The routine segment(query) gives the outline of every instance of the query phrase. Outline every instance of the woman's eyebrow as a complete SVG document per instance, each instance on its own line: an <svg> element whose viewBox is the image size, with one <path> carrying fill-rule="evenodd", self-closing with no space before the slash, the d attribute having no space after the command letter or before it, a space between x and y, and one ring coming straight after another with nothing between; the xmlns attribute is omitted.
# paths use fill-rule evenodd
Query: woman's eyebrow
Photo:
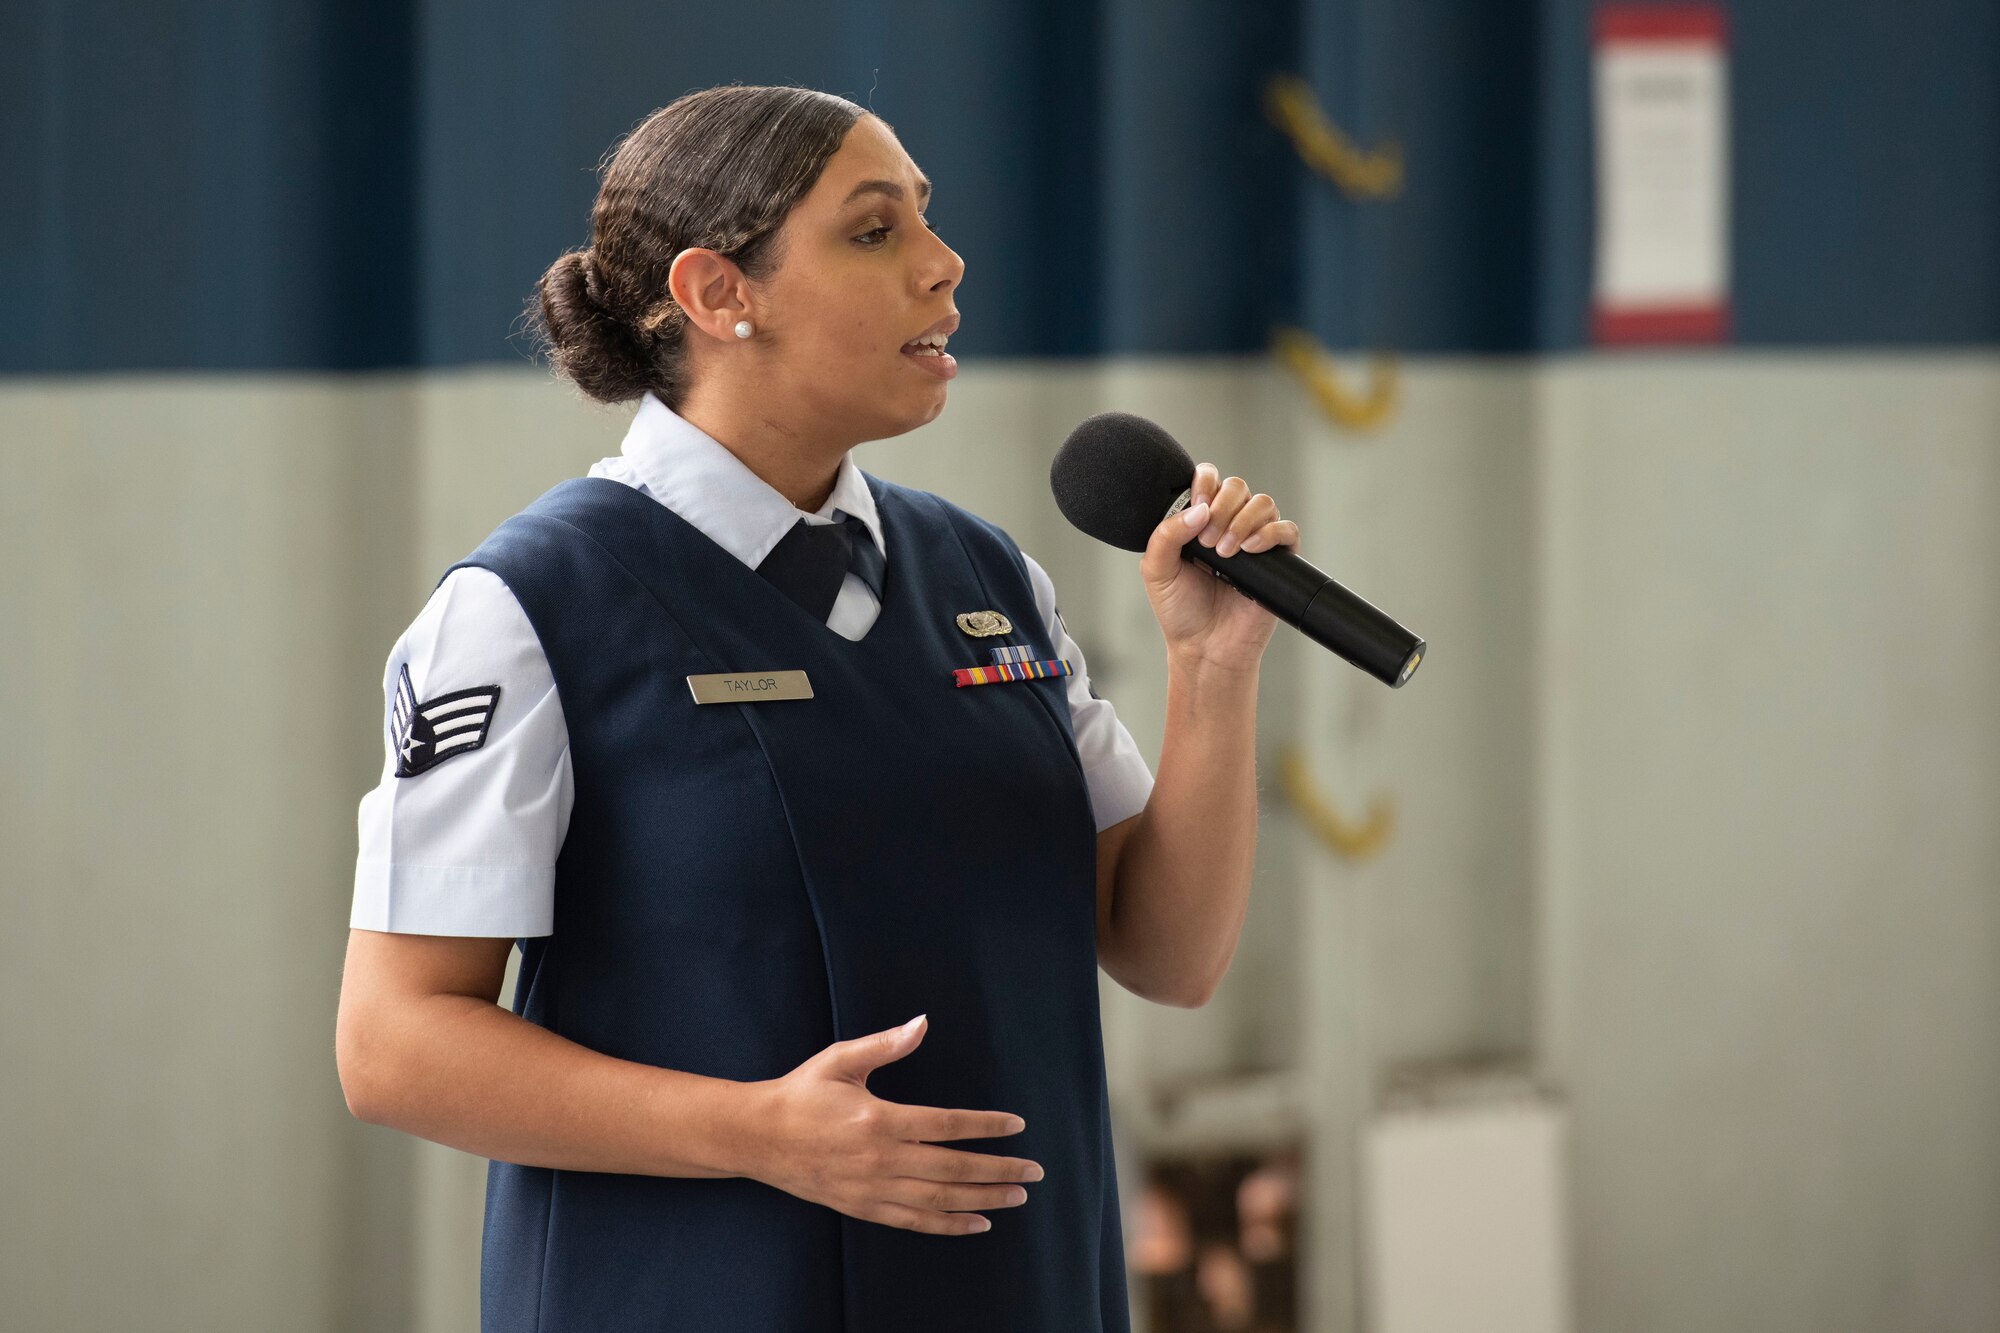
<svg viewBox="0 0 2000 1333"><path fill-rule="evenodd" d="M898 201L905 199L905 191L899 183L881 179L871 179L859 182L842 202L843 208L865 194L878 193ZM919 203L928 202L932 189L932 183L926 178L919 177Z"/></svg>

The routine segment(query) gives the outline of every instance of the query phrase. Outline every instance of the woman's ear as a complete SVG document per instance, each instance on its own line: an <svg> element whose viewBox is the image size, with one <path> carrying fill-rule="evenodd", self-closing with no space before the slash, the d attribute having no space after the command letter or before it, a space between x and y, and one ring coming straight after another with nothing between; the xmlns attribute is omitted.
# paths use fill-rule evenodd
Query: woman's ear
<svg viewBox="0 0 2000 1333"><path fill-rule="evenodd" d="M748 302L747 284L738 265L713 250L695 247L681 251L670 266L668 290L687 315L689 327L721 340L734 341L733 326L740 320L753 317Z"/></svg>

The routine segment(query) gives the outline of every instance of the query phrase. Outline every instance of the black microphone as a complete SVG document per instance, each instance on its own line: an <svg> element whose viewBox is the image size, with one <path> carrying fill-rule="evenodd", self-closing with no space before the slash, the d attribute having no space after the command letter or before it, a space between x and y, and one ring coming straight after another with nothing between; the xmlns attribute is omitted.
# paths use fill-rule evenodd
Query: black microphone
<svg viewBox="0 0 2000 1333"><path fill-rule="evenodd" d="M1185 449L1154 421L1113 410L1088 417L1073 430L1053 459L1049 478L1058 508L1073 525L1092 537L1123 549L1143 553L1157 524L1188 507L1195 464ZM1182 558L1193 559L1311 639L1396 689L1414 674L1426 649L1425 641L1285 547L1220 556L1197 540L1181 547Z"/></svg>

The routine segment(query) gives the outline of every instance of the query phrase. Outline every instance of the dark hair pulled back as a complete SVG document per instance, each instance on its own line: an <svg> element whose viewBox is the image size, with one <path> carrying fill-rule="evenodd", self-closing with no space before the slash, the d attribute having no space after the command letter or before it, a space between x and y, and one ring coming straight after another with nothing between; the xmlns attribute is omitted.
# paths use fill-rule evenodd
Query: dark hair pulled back
<svg viewBox="0 0 2000 1333"><path fill-rule="evenodd" d="M676 256L689 247L712 249L733 261L748 278L765 280L783 258L773 241L793 205L807 194L864 109L840 96L798 87L727 85L689 93L650 114L617 143L600 166L601 183L592 211L592 244L559 257L538 282L528 317L555 373L572 380L588 397L607 404L635 400L648 390L678 409L688 389L686 314L668 291L667 276Z"/></svg>

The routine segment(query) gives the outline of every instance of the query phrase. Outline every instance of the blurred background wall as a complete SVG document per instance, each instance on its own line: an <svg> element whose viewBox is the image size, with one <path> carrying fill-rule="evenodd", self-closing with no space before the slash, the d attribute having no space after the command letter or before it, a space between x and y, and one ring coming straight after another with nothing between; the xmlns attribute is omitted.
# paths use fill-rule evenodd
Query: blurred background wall
<svg viewBox="0 0 2000 1333"><path fill-rule="evenodd" d="M1357 1147L1399 1071L1442 1063L1518 1063L1561 1111L1566 1326L1601 1333L2000 1328L2000 619L2000 11L1982 2L1743 1L1729 9L1731 329L1724 347L1604 351L1588 344L1592 232L1589 7L1578 0L1345 0L710 7L351 2L173 5L17 5L0 16L0 292L0 902L0 1285L10 1329L456 1329L474 1317L480 1163L347 1117L330 1040L360 798L381 763L381 661L443 567L546 486L615 451L629 411L588 406L530 361L519 318L537 275L587 235L596 161L636 120L685 91L722 82L810 84L875 108L939 188L929 219L967 261L953 402L931 427L858 451L867 470L941 492L998 520L1049 567L1102 690L1156 755L1164 679L1134 560L1069 531L1047 496L1047 461L1079 417L1108 406L1149 415L1300 520L1304 554L1431 640L1424 670L1397 693L1281 633L1264 674L1262 835L1257 896L1225 991L1201 1011L1156 1010L1106 985L1106 1029L1130 1190L1168 1089L1235 1077L1312 1148L1302 1324L1323 1333L1381 1326ZM1270 78L1297 74L1356 143L1401 145L1402 191L1364 204L1315 175L1264 110ZM1375 352L1399 356L1396 410L1367 432L1332 423L1269 349L1278 326L1309 330L1359 385ZM1394 799L1394 836L1371 858L1332 856L1285 799L1274 758L1289 746L1345 810Z"/></svg>

